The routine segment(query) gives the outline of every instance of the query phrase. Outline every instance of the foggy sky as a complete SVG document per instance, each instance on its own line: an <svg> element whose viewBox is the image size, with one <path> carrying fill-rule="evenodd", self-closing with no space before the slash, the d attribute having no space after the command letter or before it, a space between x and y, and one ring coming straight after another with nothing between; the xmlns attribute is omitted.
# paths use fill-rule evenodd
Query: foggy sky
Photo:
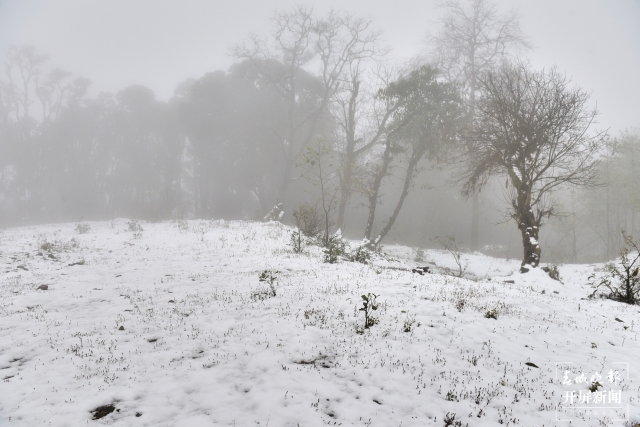
<svg viewBox="0 0 640 427"><path fill-rule="evenodd" d="M101 91L116 92L131 84L143 84L153 89L160 99L169 99L178 83L190 77L200 78L205 72L228 68L234 59L228 55L230 46L246 38L251 32L264 33L269 31L269 18L275 9L289 9L295 2L288 0L91 0L0 0L0 49L11 45L32 44L51 58L49 66L58 66L93 81L91 94ZM592 93L592 100L601 111L600 124L614 133L627 127L640 127L640 0L496 0L501 10L519 9L521 28L536 49L525 55L538 67L557 66L583 88ZM442 12L435 0L380 1L376 0L323 0L314 3L319 13L332 8L372 17L376 27L384 30L384 40L393 50L393 57L400 60L410 58L419 52L425 33L438 31L435 23ZM302 4L314 4L308 1L298 1Z"/></svg>

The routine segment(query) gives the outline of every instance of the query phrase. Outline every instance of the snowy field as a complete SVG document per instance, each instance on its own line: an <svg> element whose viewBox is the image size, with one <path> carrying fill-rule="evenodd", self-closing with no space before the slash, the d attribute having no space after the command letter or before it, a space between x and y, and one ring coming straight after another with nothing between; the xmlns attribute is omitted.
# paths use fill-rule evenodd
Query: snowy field
<svg viewBox="0 0 640 427"><path fill-rule="evenodd" d="M136 426L403 426L632 426L640 421L640 381L639 308L601 299L588 300L587 278L599 265L561 265L559 283L541 271L516 274L520 263L478 255L462 255L470 280L437 273L456 267L452 256L444 251L425 251L425 262L415 262L413 249L390 245L369 265L351 262L323 263L322 249L310 246L304 254L294 254L289 244L291 229L278 223L205 221L141 223L143 230L130 231L127 220L91 223L87 233L79 234L74 223L8 229L0 232L0 426L72 426L95 425ZM362 294L378 294L377 324L365 331ZM264 269L276 271L275 297L259 278ZM433 274L414 274L412 267L430 265ZM587 391L592 381L600 382L593 393ZM497 319L484 317L495 312Z"/></svg>

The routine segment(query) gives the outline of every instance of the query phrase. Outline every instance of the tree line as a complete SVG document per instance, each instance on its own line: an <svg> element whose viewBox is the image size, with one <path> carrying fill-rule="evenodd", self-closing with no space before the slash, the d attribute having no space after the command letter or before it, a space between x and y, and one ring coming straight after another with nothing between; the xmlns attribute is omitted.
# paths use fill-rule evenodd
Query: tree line
<svg viewBox="0 0 640 427"><path fill-rule="evenodd" d="M549 245L571 255L575 261L586 254L611 255L620 247L619 228L640 229L636 163L640 137L631 130L615 139L596 129L597 111L590 108L589 94L556 69L535 70L519 55L531 47L518 26L517 14L501 14L489 0L473 0L467 3L449 2L439 32L427 38L424 56L405 64L392 63L372 20L336 10L322 15L303 5L273 15L271 33L254 36L234 46L235 63L226 71L217 71L183 81L167 102L157 100L153 90L141 85L130 86L116 93L88 97L89 80L49 66L49 60L32 46L8 47L0 89L0 218L3 226L50 221L130 217L154 220L183 218L263 219L276 211L284 211L283 221L292 222L304 212L320 216L325 235L339 229L366 239L372 247L380 244L398 224L409 194L425 186L423 177L435 172L471 202L467 239L472 250L481 249L479 238L482 192L500 190L505 217L515 221L524 249L523 266L537 266L541 260L540 229L548 221L561 232Z"/></svg>

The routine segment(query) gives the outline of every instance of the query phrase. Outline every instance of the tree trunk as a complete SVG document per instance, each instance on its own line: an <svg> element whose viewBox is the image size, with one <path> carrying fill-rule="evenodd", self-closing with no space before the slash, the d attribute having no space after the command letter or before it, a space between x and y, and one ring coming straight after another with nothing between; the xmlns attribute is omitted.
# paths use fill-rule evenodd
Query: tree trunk
<svg viewBox="0 0 640 427"><path fill-rule="evenodd" d="M413 181L414 171L419 159L422 157L422 151L414 154L409 162L405 176L403 190L392 215L389 219L386 225L375 240L375 245L378 245L391 229L401 209Z"/></svg>
<svg viewBox="0 0 640 427"><path fill-rule="evenodd" d="M524 272L528 271L527 265L534 267L538 267L540 259L541 249L538 240L538 236L539 228L535 225L527 225L524 223L520 223L520 229L523 241L524 255L521 267L521 271Z"/></svg>
<svg viewBox="0 0 640 427"><path fill-rule="evenodd" d="M479 247L479 225L480 209L479 196L477 192L474 192L472 198L472 209L471 228L471 232L470 247L472 251L478 251Z"/></svg>
<svg viewBox="0 0 640 427"><path fill-rule="evenodd" d="M367 223L364 235L364 238L369 241L371 240L371 236L375 215L381 182L386 175L391 161L391 142L386 140L385 150L383 157L383 162L379 170L375 175L373 184L370 190L369 201L369 210Z"/></svg>
<svg viewBox="0 0 640 427"><path fill-rule="evenodd" d="M541 251L538 237L539 233L539 221L537 221L531 207L531 194L529 189L519 188L517 199L513 203L515 211L515 218L518 223L518 227L521 233L524 252L521 267L521 272L526 272L529 270L528 266L535 267L539 266Z"/></svg>
<svg viewBox="0 0 640 427"><path fill-rule="evenodd" d="M277 194L276 204L282 204L282 209L284 209L286 196L288 187L291 180L292 161L287 161L284 167L282 179L281 184L279 190Z"/></svg>
<svg viewBox="0 0 640 427"><path fill-rule="evenodd" d="M346 142L344 164L344 170L341 183L341 191L336 224L337 228L343 231L344 223L344 217L347 203L351 195L354 167L356 159L355 150L356 141L355 137L356 119L355 115L356 111L356 103L359 93L359 86L360 82L354 77L352 83L351 95L349 100L348 113L346 127Z"/></svg>
<svg viewBox="0 0 640 427"><path fill-rule="evenodd" d="M477 251L479 248L479 224L480 210L479 195L477 191L474 191L472 198L472 211L471 226L470 247L472 251ZM471 81L469 96L470 118L472 129L475 125L476 85L476 74L474 64L475 66L475 61L471 61L472 66ZM466 148L475 151L476 147L472 145Z"/></svg>
<svg viewBox="0 0 640 427"><path fill-rule="evenodd" d="M353 175L353 165L348 155L347 156L345 167L342 178L339 204L338 205L338 210L336 222L336 227L344 231L344 218L347 204L349 199L351 195L351 182Z"/></svg>

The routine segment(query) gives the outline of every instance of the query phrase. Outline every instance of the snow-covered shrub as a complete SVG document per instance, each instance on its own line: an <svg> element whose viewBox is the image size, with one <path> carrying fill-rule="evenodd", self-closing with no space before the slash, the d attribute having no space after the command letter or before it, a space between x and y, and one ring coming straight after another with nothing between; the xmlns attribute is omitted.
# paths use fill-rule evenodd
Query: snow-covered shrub
<svg viewBox="0 0 640 427"><path fill-rule="evenodd" d="M346 243L341 235L340 230L338 230L335 234L331 235L328 240L324 250L324 262L332 264L337 262L340 256L345 256L346 252Z"/></svg>
<svg viewBox="0 0 640 427"><path fill-rule="evenodd" d="M548 274L550 278L551 278L557 281L561 281L558 265L554 265L542 267L542 270Z"/></svg>
<svg viewBox="0 0 640 427"><path fill-rule="evenodd" d="M602 271L589 276L589 284L594 288L594 292L589 297L593 297L597 295L614 300L631 304L636 304L640 303L640 249L637 242L633 240L632 236L627 235L622 231L625 245L620 255L620 261L607 263Z"/></svg>
<svg viewBox="0 0 640 427"><path fill-rule="evenodd" d="M412 248L415 253L414 261L417 262L424 262L425 260L425 251L421 248Z"/></svg>
<svg viewBox="0 0 640 427"><path fill-rule="evenodd" d="M280 204L275 205L272 209L263 219L263 221L267 222L272 221L276 221L281 222L284 216L284 211L282 208L282 203L278 203Z"/></svg>
<svg viewBox="0 0 640 427"><path fill-rule="evenodd" d="M134 232L141 232L144 230L143 229L138 220L132 220L127 222L128 227L127 231Z"/></svg>
<svg viewBox="0 0 640 427"><path fill-rule="evenodd" d="M180 232L183 233L187 232L189 229L189 225L187 220L178 220L177 223L177 227Z"/></svg>
<svg viewBox="0 0 640 427"><path fill-rule="evenodd" d="M304 237L302 232L299 229L292 232L290 239L290 244L292 247L294 253L302 253L305 245L307 244L306 238Z"/></svg>
<svg viewBox="0 0 640 427"><path fill-rule="evenodd" d="M44 240L39 246L42 251L48 252L52 252L54 248L54 244L53 243L48 241L49 240Z"/></svg>
<svg viewBox="0 0 640 427"><path fill-rule="evenodd" d="M83 223L77 223L75 229L78 234L84 234L88 233L91 229L91 227L89 224Z"/></svg>
<svg viewBox="0 0 640 427"><path fill-rule="evenodd" d="M50 240L46 238L41 235L38 240L38 246L41 251L51 253L62 252L66 252L79 247L79 243L77 239L73 237L69 242L65 242L56 239Z"/></svg>
<svg viewBox="0 0 640 427"><path fill-rule="evenodd" d="M366 264L370 261L371 257L371 251L367 250L368 241L365 239L362 244L358 246L352 251L348 255L348 259L353 262L357 262L361 263Z"/></svg>

